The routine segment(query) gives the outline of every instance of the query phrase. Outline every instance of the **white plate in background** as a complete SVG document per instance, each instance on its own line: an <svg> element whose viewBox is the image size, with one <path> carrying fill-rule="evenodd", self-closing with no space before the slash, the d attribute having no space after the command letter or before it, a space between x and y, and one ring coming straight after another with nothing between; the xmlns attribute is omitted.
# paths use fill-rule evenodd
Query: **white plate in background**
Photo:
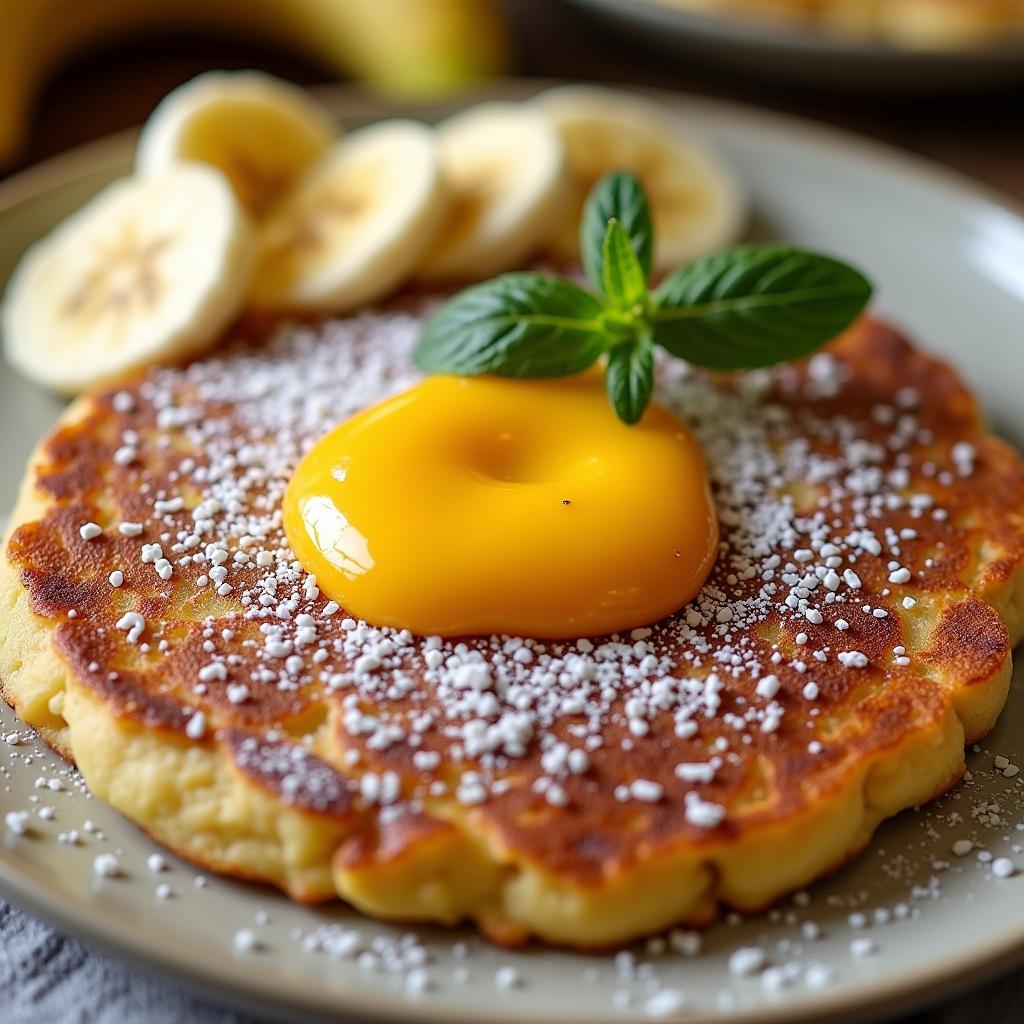
<svg viewBox="0 0 1024 1024"><path fill-rule="evenodd" d="M735 13L706 14L674 8L656 0L571 0L569 1L666 51L745 72L751 72L789 82L815 82L866 93L941 94L1024 82L1024 35L1017 33L1005 44L952 51L911 50L839 36L793 22L773 21Z"/></svg>

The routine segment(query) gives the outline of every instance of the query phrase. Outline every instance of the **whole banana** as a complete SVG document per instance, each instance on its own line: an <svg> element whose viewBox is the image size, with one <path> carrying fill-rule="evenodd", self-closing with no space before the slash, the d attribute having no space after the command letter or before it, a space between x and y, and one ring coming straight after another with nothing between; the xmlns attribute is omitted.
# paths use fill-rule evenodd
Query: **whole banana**
<svg viewBox="0 0 1024 1024"><path fill-rule="evenodd" d="M196 29L235 37L242 35L304 54L339 76L356 76L381 93L407 98L440 96L502 69L506 55L503 23L492 0L144 0L8 0L0 5L0 165L12 161L22 144L36 96L50 74L67 59L101 42L174 28Z"/></svg>

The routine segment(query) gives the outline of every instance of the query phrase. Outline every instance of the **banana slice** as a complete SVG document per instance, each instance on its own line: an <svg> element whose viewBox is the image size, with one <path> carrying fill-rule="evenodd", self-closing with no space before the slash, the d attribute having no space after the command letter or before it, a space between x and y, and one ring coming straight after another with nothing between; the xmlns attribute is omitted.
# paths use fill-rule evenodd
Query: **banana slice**
<svg viewBox="0 0 1024 1024"><path fill-rule="evenodd" d="M301 180L292 194L276 210L263 229L260 261L249 300L258 308L337 313L380 299L406 281L433 242L449 208L434 131L414 121L390 120L359 130L334 146Z"/></svg>
<svg viewBox="0 0 1024 1024"><path fill-rule="evenodd" d="M418 273L424 279L434 281L478 280L518 266L542 246L550 233L552 223L563 219L568 199L564 147L549 118L528 104L491 103L474 107L442 123L437 129L444 176L453 198L452 214Z"/></svg>
<svg viewBox="0 0 1024 1024"><path fill-rule="evenodd" d="M2 310L3 343L9 361L31 379L68 395L156 362L172 361L195 354L216 339L243 304L251 269L252 235L248 218L223 174L202 164L183 164L156 175L124 179L111 185L34 246L24 256L9 283Z"/></svg>
<svg viewBox="0 0 1024 1024"><path fill-rule="evenodd" d="M339 131L331 115L302 89L261 72L241 72L211 72L200 75L171 92L157 107L144 127L138 143L136 166L142 173L160 170L183 161L200 161L214 165L227 175L240 198L252 214L262 218L336 137Z"/></svg>
<svg viewBox="0 0 1024 1024"><path fill-rule="evenodd" d="M681 131L669 113L655 102L614 90L583 86L564 86L540 94L534 101L553 121L565 142L570 172L575 181L576 192L569 216L556 228L551 244L555 255L566 260L577 258L580 213L587 191L605 172L628 169L641 180L650 199L655 227L654 270L665 271L732 242L743 228L747 206L745 194L736 176L717 155Z"/></svg>

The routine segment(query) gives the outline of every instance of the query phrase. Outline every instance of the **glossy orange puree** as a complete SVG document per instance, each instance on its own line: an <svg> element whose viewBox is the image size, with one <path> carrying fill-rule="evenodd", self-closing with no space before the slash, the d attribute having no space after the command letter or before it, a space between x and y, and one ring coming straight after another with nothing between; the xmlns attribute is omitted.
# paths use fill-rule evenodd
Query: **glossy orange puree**
<svg viewBox="0 0 1024 1024"><path fill-rule="evenodd" d="M354 617L427 635L515 634L545 638L567 638L624 631L673 613L696 594L714 562L718 538L717 522L701 450L685 425L653 402L637 426L623 425L609 405L599 373L566 378L522 381L490 377L435 376L349 420L321 439L298 466L285 495L284 520L289 542L305 569L316 576L319 588Z"/></svg>

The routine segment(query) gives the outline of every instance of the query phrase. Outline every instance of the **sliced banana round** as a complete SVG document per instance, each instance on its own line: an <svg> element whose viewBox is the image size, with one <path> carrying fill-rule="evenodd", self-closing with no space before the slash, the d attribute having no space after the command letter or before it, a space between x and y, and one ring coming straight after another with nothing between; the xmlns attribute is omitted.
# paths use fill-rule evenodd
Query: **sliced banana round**
<svg viewBox="0 0 1024 1024"><path fill-rule="evenodd" d="M252 305L269 309L339 313L381 298L405 282L433 243L449 208L434 131L414 121L391 119L356 131L330 149L307 173L263 227L260 258L250 298Z"/></svg>
<svg viewBox="0 0 1024 1024"><path fill-rule="evenodd" d="M4 348L10 362L32 380L67 394L107 382L155 362L173 361L194 355L212 343L239 311L249 284L253 236L247 216L224 175L202 164L183 164L158 174L120 180L107 188L27 251L9 282L2 309Z"/></svg>
<svg viewBox="0 0 1024 1024"><path fill-rule="evenodd" d="M568 216L557 226L550 243L555 256L565 259L577 258L580 215L587 192L606 172L625 169L636 175L645 187L652 209L655 231L654 269L664 271L734 241L744 226L747 208L746 194L733 171L711 150L685 133L666 109L653 101L613 90L586 86L563 86L541 93L533 102L550 117L562 136L576 193Z"/></svg>
<svg viewBox="0 0 1024 1024"><path fill-rule="evenodd" d="M298 177L339 134L333 117L305 91L289 83L258 71L204 73L172 91L153 111L139 138L136 167L145 174L185 161L199 161L211 164L226 174L245 206L255 217L263 217L292 186Z"/></svg>
<svg viewBox="0 0 1024 1024"><path fill-rule="evenodd" d="M434 281L478 280L520 266L545 243L553 224L564 216L568 198L564 146L550 119L533 106L508 103L489 103L471 108L442 123L437 129L444 177L452 197L452 212L418 273L423 279Z"/></svg>

